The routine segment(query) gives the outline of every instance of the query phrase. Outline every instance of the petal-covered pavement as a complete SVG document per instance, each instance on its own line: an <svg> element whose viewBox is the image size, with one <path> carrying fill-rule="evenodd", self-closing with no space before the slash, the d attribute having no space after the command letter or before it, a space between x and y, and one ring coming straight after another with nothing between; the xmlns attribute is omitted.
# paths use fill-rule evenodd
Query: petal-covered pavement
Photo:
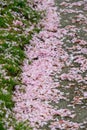
<svg viewBox="0 0 87 130"><path fill-rule="evenodd" d="M25 46L25 53L27 57L24 61L22 68L22 75L21 73L22 85L20 86L16 86L16 90L14 93L13 100L15 101L15 105L14 109L15 116L18 121L26 121L26 120L30 122L30 126L35 130L79 130L81 129L86 130L87 126L87 72L87 15L87 2L82 0L78 2L77 0L74 1L70 0L56 0L56 2L53 0L34 0L36 10L45 11L45 15L41 22L37 25L42 28L39 34L34 35L30 45Z"/></svg>

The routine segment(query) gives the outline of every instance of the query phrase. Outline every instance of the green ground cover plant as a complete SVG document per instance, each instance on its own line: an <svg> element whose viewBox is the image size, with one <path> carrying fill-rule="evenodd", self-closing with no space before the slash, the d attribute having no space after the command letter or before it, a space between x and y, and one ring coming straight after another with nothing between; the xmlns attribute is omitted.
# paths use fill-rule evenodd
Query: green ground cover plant
<svg viewBox="0 0 87 130"><path fill-rule="evenodd" d="M24 46L27 44L29 44L29 40L31 40L32 36L35 32L39 32L40 29L39 28L38 29L36 25L41 18L41 13L31 8L28 3L27 0L11 0L13 1L7 0L1 0L0 3L0 130L7 130L10 126L10 125L13 121L13 119L11 111L13 106L14 106L14 102L12 100L12 95L15 88L15 85L20 84L20 79L19 79L21 71L21 67L20 66L22 65L23 61L26 56L24 53ZM25 130L25 125L24 127L22 122L21 124L16 125L16 126L14 125L15 130L20 130L20 128L24 130ZM34 25L34 27L32 30L28 31L32 25ZM16 122L15 120L14 122Z"/></svg>

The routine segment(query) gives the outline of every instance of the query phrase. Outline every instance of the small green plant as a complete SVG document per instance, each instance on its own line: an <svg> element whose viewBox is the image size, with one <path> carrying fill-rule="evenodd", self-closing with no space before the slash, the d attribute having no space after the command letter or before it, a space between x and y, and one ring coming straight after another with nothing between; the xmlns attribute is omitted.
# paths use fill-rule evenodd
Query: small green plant
<svg viewBox="0 0 87 130"><path fill-rule="evenodd" d="M5 130L5 128L4 128L2 123L0 121L0 130Z"/></svg>
<svg viewBox="0 0 87 130"><path fill-rule="evenodd" d="M33 129L28 126L30 125L26 123L28 122L20 122L16 124L15 129L16 130L21 130L19 129L24 130L31 130Z"/></svg>

